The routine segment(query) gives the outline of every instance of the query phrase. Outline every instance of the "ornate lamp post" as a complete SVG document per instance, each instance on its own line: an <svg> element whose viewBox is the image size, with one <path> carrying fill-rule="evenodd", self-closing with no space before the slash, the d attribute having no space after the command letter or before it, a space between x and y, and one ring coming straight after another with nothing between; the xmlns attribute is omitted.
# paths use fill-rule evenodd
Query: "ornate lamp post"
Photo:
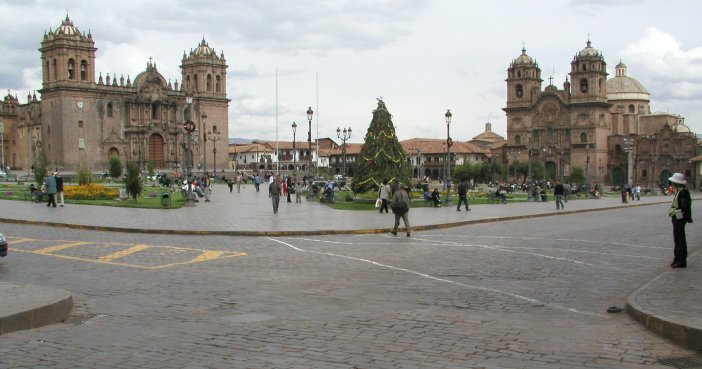
<svg viewBox="0 0 702 369"><path fill-rule="evenodd" d="M220 140L220 133L216 130L216 126L213 126L213 130L212 131L207 133L209 137L210 141L212 141L213 145L213 177L216 177L216 153L217 151L216 146L216 142Z"/></svg>
<svg viewBox="0 0 702 369"><path fill-rule="evenodd" d="M634 147L634 138L624 138L625 152L627 152L627 174L626 185L632 185L633 169L632 155Z"/></svg>
<svg viewBox="0 0 702 369"><path fill-rule="evenodd" d="M452 114L448 108L445 114L445 118L447 129L446 154L447 162L446 179L445 181L447 189L447 193L445 203L447 205L451 203L450 196L451 180L450 169L451 163L450 148L453 144L452 140L450 136L450 126Z"/></svg>
<svg viewBox="0 0 702 369"><path fill-rule="evenodd" d="M201 131L203 134L203 156L202 154L203 162L203 173L207 173L206 155L207 151L206 152L207 132L206 127L207 119L207 115L203 112L201 116L202 123L202 127Z"/></svg>
<svg viewBox="0 0 702 369"><path fill-rule="evenodd" d="M186 135L187 135L187 142L185 151L186 157L184 161L186 168L187 192L186 201L184 206L191 207L196 206L192 200L192 184L191 180L193 164L193 157L191 149L191 145L192 133L195 131L196 127L195 123L189 119L184 123L183 127ZM192 102L193 98L190 96L186 97L186 101L189 107L189 112L192 112Z"/></svg>
<svg viewBox="0 0 702 369"><path fill-rule="evenodd" d="M343 144L342 145L342 175L346 177L346 142L351 136L352 129L349 127L348 129L346 128L343 129L343 134L342 136L342 131L338 127L336 131L337 133L337 137L342 140Z"/></svg>
<svg viewBox="0 0 702 369"><path fill-rule="evenodd" d="M312 118L314 113L310 106L307 111L308 124L308 156L309 154L308 160L309 164L307 178L308 176L308 184L309 191L307 191L307 198L308 200L315 195L312 190L313 177L312 176L312 162L311 139L311 124Z"/></svg>
<svg viewBox="0 0 702 369"><path fill-rule="evenodd" d="M297 169L296 162L296 132L297 126L296 122L292 122L293 140L293 153L292 151L294 165L293 170L293 178L296 178L296 173Z"/></svg>
<svg viewBox="0 0 702 369"><path fill-rule="evenodd" d="M309 149L308 156L309 154L308 178L312 178L312 161L311 140L311 124L312 118L314 113L310 106L305 114L307 114L308 122L308 151Z"/></svg>

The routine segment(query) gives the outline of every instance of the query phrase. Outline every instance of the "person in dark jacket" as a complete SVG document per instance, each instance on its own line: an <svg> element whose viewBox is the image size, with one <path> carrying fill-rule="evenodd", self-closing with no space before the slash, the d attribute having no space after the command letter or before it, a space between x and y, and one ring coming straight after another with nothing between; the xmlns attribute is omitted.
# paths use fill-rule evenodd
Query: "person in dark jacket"
<svg viewBox="0 0 702 369"><path fill-rule="evenodd" d="M457 207L457 211L461 211L461 204L465 204L465 210L468 211L470 210L468 201L467 196L467 186L466 179L462 178L458 186L457 187L457 192L459 197Z"/></svg>
<svg viewBox="0 0 702 369"><path fill-rule="evenodd" d="M53 174L55 178L57 191L56 196L56 200L60 207L64 207L64 190L63 179L61 175L60 176L58 172L54 172Z"/></svg>
<svg viewBox="0 0 702 369"><path fill-rule="evenodd" d="M55 198L55 195L57 191L56 180L53 176L46 176L44 180L44 184L46 188L46 192L48 196L48 200L47 207L51 207L56 208L57 206Z"/></svg>
<svg viewBox="0 0 702 369"><path fill-rule="evenodd" d="M686 181L682 173L676 173L668 179L672 183L676 190L669 212L673 226L674 248L674 259L671 265L672 268L686 268L687 248L685 229L685 224L692 223L691 212L691 199L690 194L685 185Z"/></svg>
<svg viewBox="0 0 702 369"><path fill-rule="evenodd" d="M400 183L398 185L398 189L392 196L391 208L395 216L395 221L393 230L391 233L396 236L400 220L402 217L406 231L406 236L410 237L411 230L408 215L410 204L409 194L406 190L405 185Z"/></svg>
<svg viewBox="0 0 702 369"><path fill-rule="evenodd" d="M564 202L562 201L564 196L565 190L563 184L562 185L558 179L554 188L554 195L556 203L556 210L564 209Z"/></svg>

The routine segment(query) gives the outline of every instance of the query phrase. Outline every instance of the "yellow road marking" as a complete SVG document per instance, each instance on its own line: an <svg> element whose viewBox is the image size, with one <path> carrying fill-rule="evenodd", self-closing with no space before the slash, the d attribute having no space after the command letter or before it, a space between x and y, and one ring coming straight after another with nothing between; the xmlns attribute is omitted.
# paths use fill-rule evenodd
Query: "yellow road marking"
<svg viewBox="0 0 702 369"><path fill-rule="evenodd" d="M112 261L116 259L124 257L143 250L148 248L148 246L142 244L138 244L131 247L127 249L115 252L98 258L99 261Z"/></svg>
<svg viewBox="0 0 702 369"><path fill-rule="evenodd" d="M224 252L222 251L214 251L206 250L208 251L204 251L201 255L190 260L191 264L192 263L204 261L211 260L215 259L224 254Z"/></svg>
<svg viewBox="0 0 702 369"><path fill-rule="evenodd" d="M20 238L8 237L8 239L12 240L12 244L22 243L26 242L35 241L35 239L27 238Z"/></svg>
<svg viewBox="0 0 702 369"><path fill-rule="evenodd" d="M58 245L53 246L37 250L34 250L35 253L44 254L49 254L58 251L63 250L74 247L87 244L90 244L90 242L84 242L78 241L80 242L76 242Z"/></svg>

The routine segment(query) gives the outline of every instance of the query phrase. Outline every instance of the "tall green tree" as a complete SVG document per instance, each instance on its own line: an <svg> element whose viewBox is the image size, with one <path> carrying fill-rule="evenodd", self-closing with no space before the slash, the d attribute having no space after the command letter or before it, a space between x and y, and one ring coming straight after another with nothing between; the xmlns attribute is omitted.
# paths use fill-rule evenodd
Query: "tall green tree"
<svg viewBox="0 0 702 369"><path fill-rule="evenodd" d="M392 120L392 116L387 109L382 99L378 99L378 106L373 112L373 118L367 131L364 144L355 163L353 180L351 187L356 194L378 189L383 180L397 180L409 186L411 166L406 159L406 154L398 140Z"/></svg>
<svg viewBox="0 0 702 369"><path fill-rule="evenodd" d="M122 174L123 168L122 170L122 165L121 160L118 155L113 155L109 158L108 169L109 175L114 179L115 179L119 178Z"/></svg>
<svg viewBox="0 0 702 369"><path fill-rule="evenodd" d="M134 201L137 201L137 197L142 193L143 185L140 176L140 168L136 163L132 162L128 162L126 168L125 185L128 195L134 199Z"/></svg>
<svg viewBox="0 0 702 369"><path fill-rule="evenodd" d="M35 160L34 165L34 178L37 184L41 185L43 182L47 174L47 163L46 156L43 149L39 147L36 152Z"/></svg>
<svg viewBox="0 0 702 369"><path fill-rule="evenodd" d="M583 185L585 182L585 177L583 168L579 167L573 167L569 178L570 182L580 185Z"/></svg>

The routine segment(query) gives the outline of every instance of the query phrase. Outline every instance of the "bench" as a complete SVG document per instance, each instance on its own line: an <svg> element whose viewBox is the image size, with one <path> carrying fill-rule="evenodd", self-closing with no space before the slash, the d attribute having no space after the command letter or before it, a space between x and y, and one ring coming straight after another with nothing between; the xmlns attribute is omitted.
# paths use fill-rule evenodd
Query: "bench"
<svg viewBox="0 0 702 369"><path fill-rule="evenodd" d="M507 200L505 195L501 195L499 198L496 193L490 190L487 194L487 200L489 204L497 203L499 201L503 203L503 204L507 204Z"/></svg>

